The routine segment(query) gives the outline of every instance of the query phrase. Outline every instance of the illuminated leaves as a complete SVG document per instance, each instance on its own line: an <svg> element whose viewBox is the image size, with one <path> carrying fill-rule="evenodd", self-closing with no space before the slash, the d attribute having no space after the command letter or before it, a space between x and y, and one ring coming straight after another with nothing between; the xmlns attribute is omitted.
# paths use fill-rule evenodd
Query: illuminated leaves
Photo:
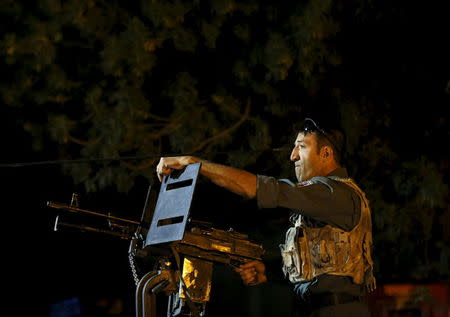
<svg viewBox="0 0 450 317"><path fill-rule="evenodd" d="M289 70L293 63L293 57L291 52L286 43L282 34L274 33L270 33L268 41L264 50L264 64L269 70L268 74L266 75L267 79L273 79L277 81L286 79L288 75Z"/></svg>
<svg viewBox="0 0 450 317"><path fill-rule="evenodd" d="M327 42L339 32L340 27L338 21L334 19L331 13L333 6L333 1L327 0L322 0L318 1L310 1L303 9L292 15L289 19L289 26L291 30L291 37L297 49L298 70L303 77L307 79L313 76L315 72L323 72L327 64L335 66L341 63L340 57Z"/></svg>
<svg viewBox="0 0 450 317"><path fill-rule="evenodd" d="M415 96L427 82L440 82L431 88L448 95L448 78L432 78L413 64L414 76L396 77L392 86L384 86L389 82L391 63L378 54L374 56L370 51L384 46L392 28L380 34L376 24L385 16L389 26L395 29L398 16L371 1L350 3L327 0L275 2L212 0L208 1L152 0L128 2L100 0L44 0L31 6L16 1L0 0L0 18L4 31L0 39L0 61L3 73L0 79L0 99L3 105L15 107L22 117L16 119L32 137L34 149L63 159L84 158L90 163L65 165L64 171L92 192L113 186L122 191L130 190L137 178L143 177L149 182L153 181L156 162L161 154L192 154L245 168L264 158L263 170L281 177L294 176L289 159L295 123L312 113L339 120L347 134L349 154L348 168L368 193L374 211L375 243L387 247L383 251L388 262L412 257L416 251L409 243L416 232L418 241L431 241L436 219L448 203L448 180L440 176L446 169L439 149L434 155L425 152L411 157L403 154L405 136L400 133L420 128L408 122L412 105L404 99L410 93ZM444 115L428 126L422 142L447 133L448 120ZM402 69L415 59L420 63L428 62L420 55L406 49L399 53L402 57ZM411 77L427 78L418 84L398 92L401 81L410 82ZM409 106L395 120L395 107ZM441 258L448 258L448 249L440 246ZM359 27L366 38L360 43ZM385 91L398 93L397 100ZM435 52L427 41L426 50ZM140 158L116 160L123 156ZM431 102L427 95L422 106ZM410 45L416 50L417 44L415 39ZM47 149L57 147L56 154ZM372 30L377 36L370 35L366 30Z"/></svg>
<svg viewBox="0 0 450 317"><path fill-rule="evenodd" d="M157 40L152 38L151 32L136 16L129 20L125 30L117 35L111 37L105 41L105 46L101 53L103 70L106 75L112 75L115 77L121 77L125 75L129 72L131 76L139 78L147 74L152 69L156 62L156 58L152 53L159 44Z"/></svg>
<svg viewBox="0 0 450 317"><path fill-rule="evenodd" d="M201 30L202 34L205 39L205 45L209 48L213 49L216 48L216 43L217 39L220 34L220 29L223 23L224 19L220 17L216 17L211 23L204 21L202 22L201 26Z"/></svg>

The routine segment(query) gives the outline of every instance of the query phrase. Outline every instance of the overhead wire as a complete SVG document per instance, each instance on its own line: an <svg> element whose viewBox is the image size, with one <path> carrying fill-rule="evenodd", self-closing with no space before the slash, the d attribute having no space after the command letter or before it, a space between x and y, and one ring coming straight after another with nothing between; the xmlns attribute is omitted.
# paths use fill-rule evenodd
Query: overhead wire
<svg viewBox="0 0 450 317"><path fill-rule="evenodd" d="M83 158L71 159L49 160L40 161L22 162L0 163L0 168L11 168L28 167L37 166L52 165L75 164L103 162L123 161L138 160L155 159L163 157L172 156L183 156L183 154L157 154L138 156L124 156L104 158ZM225 154L248 153L251 152L258 153L271 151L272 152L286 152L292 150L289 148L282 147L280 148L276 148L256 150L236 151L223 151L203 153L197 153L191 154L195 156L200 155L208 156L212 155Z"/></svg>

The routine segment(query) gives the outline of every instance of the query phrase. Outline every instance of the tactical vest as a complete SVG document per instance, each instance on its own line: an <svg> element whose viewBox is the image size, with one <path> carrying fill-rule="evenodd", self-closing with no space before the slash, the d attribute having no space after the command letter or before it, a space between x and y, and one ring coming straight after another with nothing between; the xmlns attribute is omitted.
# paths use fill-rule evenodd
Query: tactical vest
<svg viewBox="0 0 450 317"><path fill-rule="evenodd" d="M349 178L334 177L329 178L345 183L357 192L361 202L361 215L358 223L350 232L328 225L318 228L309 227L300 214L295 214L293 221L294 226L287 231L285 244L280 245L283 262L283 271L292 283L308 281L322 274L326 274L351 277L354 283L359 284L365 283L370 292L376 287L375 280L373 276L373 261L371 257L372 236L371 231L371 214L368 201L363 191ZM303 186L313 184L309 181L296 185Z"/></svg>

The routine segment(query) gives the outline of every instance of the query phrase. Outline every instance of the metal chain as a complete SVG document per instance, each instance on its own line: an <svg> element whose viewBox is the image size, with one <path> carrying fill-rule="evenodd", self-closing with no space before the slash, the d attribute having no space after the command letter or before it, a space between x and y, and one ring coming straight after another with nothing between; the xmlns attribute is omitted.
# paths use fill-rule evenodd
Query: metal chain
<svg viewBox="0 0 450 317"><path fill-rule="evenodd" d="M137 273L135 261L134 256L132 252L129 252L129 256L128 256L130 268L131 268L132 275L136 286L138 286L140 280Z"/></svg>
<svg viewBox="0 0 450 317"><path fill-rule="evenodd" d="M138 232L136 232L134 237L132 238L129 251L128 252L128 258L130 267L135 284L137 287L140 281L137 271L136 267L135 256L137 252L139 237L137 233Z"/></svg>

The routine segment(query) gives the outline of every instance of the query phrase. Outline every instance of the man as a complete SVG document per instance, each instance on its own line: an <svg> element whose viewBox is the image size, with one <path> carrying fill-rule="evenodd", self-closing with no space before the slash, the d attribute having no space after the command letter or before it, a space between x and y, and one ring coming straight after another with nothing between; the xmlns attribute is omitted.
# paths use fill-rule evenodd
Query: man
<svg viewBox="0 0 450 317"><path fill-rule="evenodd" d="M286 244L280 245L283 261L283 272L294 285L299 311L303 316L370 316L367 306L362 299L366 292L366 287L371 291L376 285L372 274L373 264L371 257L371 217L368 202L364 194L354 182L348 177L346 169L342 167L342 158L344 154L344 135L338 130L324 130L311 119L306 119L303 127L296 138L290 159L294 164L296 176L299 182L295 184L289 181L250 173L243 170L214 163L190 156L161 158L157 168L158 178L170 174L173 169L180 169L189 164L202 162L200 173L216 184L244 197L256 198L259 208L285 207L292 210L292 226L286 234ZM262 262L253 261L240 266L237 271L246 285L257 285L267 281L265 266Z"/></svg>

